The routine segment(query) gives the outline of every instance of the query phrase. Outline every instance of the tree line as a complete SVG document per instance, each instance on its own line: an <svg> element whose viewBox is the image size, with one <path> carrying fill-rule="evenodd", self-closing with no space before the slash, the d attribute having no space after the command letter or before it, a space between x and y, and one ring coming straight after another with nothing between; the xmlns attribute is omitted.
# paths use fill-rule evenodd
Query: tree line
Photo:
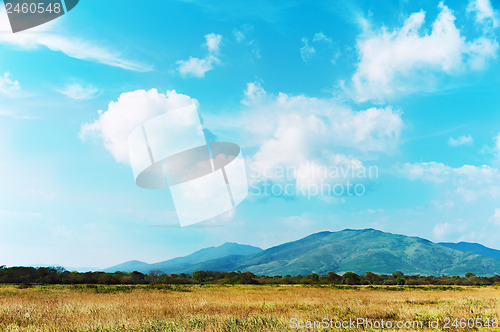
<svg viewBox="0 0 500 332"><path fill-rule="evenodd" d="M250 272L233 272L197 271L191 274L167 274L161 271L153 271L147 274L135 271L130 273L124 272L109 273L105 272L70 272L61 267L10 267L0 266L0 283L17 284L102 284L107 285L160 284L248 284L261 285L284 284L363 285L472 285L476 286L487 285L500 285L500 275L490 276L492 277L477 276L470 272L462 276L436 276L406 275L399 271L393 273L389 275L369 272L362 274L357 274L353 272L347 272L340 275L334 272L323 275L313 273L308 275L284 276L279 275L275 276L256 275Z"/></svg>

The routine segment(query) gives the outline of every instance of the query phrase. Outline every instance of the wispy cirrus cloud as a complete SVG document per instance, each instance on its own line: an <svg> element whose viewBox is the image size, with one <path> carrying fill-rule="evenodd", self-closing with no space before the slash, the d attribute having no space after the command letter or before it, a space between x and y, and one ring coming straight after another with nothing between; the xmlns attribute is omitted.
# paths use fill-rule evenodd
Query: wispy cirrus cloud
<svg viewBox="0 0 500 332"><path fill-rule="evenodd" d="M3 76L0 76L0 93L6 95L11 95L20 91L21 87L18 81L13 79L12 78L11 74L9 72L5 72Z"/></svg>
<svg viewBox="0 0 500 332"><path fill-rule="evenodd" d="M314 47L310 45L309 44L308 39L304 37L300 40L303 42L303 46L300 49L300 53L303 61L307 63L313 56L314 55L316 51Z"/></svg>
<svg viewBox="0 0 500 332"><path fill-rule="evenodd" d="M12 33L9 21L4 6L0 6L0 39L0 44L7 44L25 50L31 51L44 47L57 52L61 52L70 57L82 60L95 62L127 70L143 72L152 70L152 66L141 63L141 62L128 59L117 51L110 48L82 38L74 36L68 36L52 31L64 31L64 29L54 29L60 25L56 20L34 28L29 30L16 33Z"/></svg>
<svg viewBox="0 0 500 332"><path fill-rule="evenodd" d="M330 43L332 42L331 38L328 38L323 32L319 32L314 34L312 42L323 42Z"/></svg>
<svg viewBox="0 0 500 332"><path fill-rule="evenodd" d="M245 24L240 27L233 30L233 36L238 44L243 45L250 47L253 58L260 59L262 57L260 49L258 42L254 39L250 38L254 30L253 25Z"/></svg>
<svg viewBox="0 0 500 332"><path fill-rule="evenodd" d="M99 89L91 85L84 86L80 84L77 83L73 84L68 84L62 89L56 91L72 99L77 100L86 100L91 99L97 97L99 93Z"/></svg>
<svg viewBox="0 0 500 332"><path fill-rule="evenodd" d="M303 62L307 63L316 55L317 49L326 46L331 46L332 42L331 38L327 37L323 32L316 32L313 36L311 45L309 42L308 38L304 37L301 40L304 45L300 48L300 52ZM316 47L312 45L313 43Z"/></svg>
<svg viewBox="0 0 500 332"><path fill-rule="evenodd" d="M39 119L39 117L27 114L18 114L20 113L0 109L0 117L5 117L20 120L34 120Z"/></svg>
<svg viewBox="0 0 500 332"><path fill-rule="evenodd" d="M464 135L457 138L450 137L448 141L448 144L453 147L455 147L467 145L472 145L474 141L472 136L468 135Z"/></svg>
<svg viewBox="0 0 500 332"><path fill-rule="evenodd" d="M495 208L494 211L494 213L489 219L490 222L496 224L498 226L500 226L500 210L499 208Z"/></svg>

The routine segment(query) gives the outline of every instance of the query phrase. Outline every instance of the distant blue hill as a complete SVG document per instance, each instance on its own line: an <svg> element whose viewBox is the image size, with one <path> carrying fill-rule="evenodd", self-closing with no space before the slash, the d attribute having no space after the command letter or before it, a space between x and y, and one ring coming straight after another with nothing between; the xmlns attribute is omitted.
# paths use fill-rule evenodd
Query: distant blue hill
<svg viewBox="0 0 500 332"><path fill-rule="evenodd" d="M198 270L215 271L248 271L261 275L305 275L313 273L324 274L330 272L343 273L349 271L362 274L368 271L380 274L390 274L395 271L401 271L406 274L435 275L463 275L468 272L483 276L500 275L500 259L491 257L491 249L485 247L490 257L473 251L464 251L455 249L420 238L388 233L372 229L355 230L347 229L342 231L334 232L327 231L313 234L299 240L282 244L265 250L256 247L239 245L235 243L227 243L221 246L202 249L190 255L153 264L135 261L128 262L106 269L110 272L119 271L128 272L137 271L145 273L157 270L167 273L191 273Z"/></svg>
<svg viewBox="0 0 500 332"><path fill-rule="evenodd" d="M152 271L162 271L169 274L174 273L182 273L199 263L222 258L233 255L244 256L257 253L262 251L262 249L253 246L227 242L220 246L205 248L195 252L187 256L175 258L157 263L150 264L140 261L130 261L105 269L104 272L116 272L114 271L131 272L136 271L144 273L148 273Z"/></svg>
<svg viewBox="0 0 500 332"><path fill-rule="evenodd" d="M136 260L132 260L123 263L103 270L105 272L114 272L118 271L125 272L131 272L135 271L144 272L148 272L150 271L148 263Z"/></svg>
<svg viewBox="0 0 500 332"><path fill-rule="evenodd" d="M441 242L437 244L439 244L446 247L464 252L472 252L484 256L493 258L500 259L500 250L492 249L477 243L462 242L456 243L451 243Z"/></svg>
<svg viewBox="0 0 500 332"><path fill-rule="evenodd" d="M64 266L64 267L67 271L71 271L83 273L88 272L101 271L101 269L94 267L74 267Z"/></svg>

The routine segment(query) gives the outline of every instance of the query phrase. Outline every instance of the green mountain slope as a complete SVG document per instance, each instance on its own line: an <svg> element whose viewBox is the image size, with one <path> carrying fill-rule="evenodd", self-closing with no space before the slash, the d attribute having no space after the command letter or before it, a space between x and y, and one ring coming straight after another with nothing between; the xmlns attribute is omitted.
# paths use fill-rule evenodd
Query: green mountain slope
<svg viewBox="0 0 500 332"><path fill-rule="evenodd" d="M467 272L486 276L500 274L500 260L475 253L457 250L420 238L388 233L372 229L356 230L347 229L339 232L320 232L296 241L287 243L264 250L254 247L228 243L221 246L203 249L191 255L154 264L141 263L139 268L127 266L128 270L122 269L122 271L138 271L147 273L153 270L159 270L168 273L191 273L198 270L217 271L247 271L264 275L305 275L313 273L324 274L331 272L341 273L351 271L360 274L370 271L379 274L390 274L395 271L401 271L406 274L435 275L463 275Z"/></svg>
<svg viewBox="0 0 500 332"><path fill-rule="evenodd" d="M477 243L462 242L456 243L449 243L441 242L437 244L439 244L449 248L465 252L472 252L484 256L493 258L500 259L500 250L489 248Z"/></svg>
<svg viewBox="0 0 500 332"><path fill-rule="evenodd" d="M297 241L292 242L268 249L260 253L243 258L233 269L244 271L248 270L257 274L276 275L291 275L315 273L324 274L331 271L338 272L352 271L358 273L370 272L387 274L398 270L408 274L435 275L462 275L469 271L479 275L492 275L500 273L500 260L482 256L474 253L466 253L436 244L422 238L391 234L371 229L359 230L348 230L337 232L325 232L317 233Z"/></svg>

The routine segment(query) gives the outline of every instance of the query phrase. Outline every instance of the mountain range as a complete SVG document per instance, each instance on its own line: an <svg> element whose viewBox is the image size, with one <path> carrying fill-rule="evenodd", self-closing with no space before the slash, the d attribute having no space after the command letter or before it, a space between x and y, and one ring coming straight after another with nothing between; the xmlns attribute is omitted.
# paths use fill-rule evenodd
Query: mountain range
<svg viewBox="0 0 500 332"><path fill-rule="evenodd" d="M130 261L105 269L106 273L118 271L127 272L138 271L144 273L155 271L162 271L169 274L191 273L198 270L217 271L248 271L262 275L305 275L313 273L324 274L331 272L342 273L350 271L360 274L370 271L379 274L389 274L395 271L401 271L406 274L435 275L463 275L467 272L487 276L500 274L500 251L472 243L435 243L422 238L393 234L372 229L355 230L347 229L339 232L319 232L296 241L286 243L264 250L257 247L232 243L226 243L218 247L205 248L190 255L152 264L139 261Z"/></svg>
<svg viewBox="0 0 500 332"><path fill-rule="evenodd" d="M257 253L263 251L261 248L233 243L228 242L218 247L213 247L205 248L187 256L180 257L157 263L151 264L136 260L127 262L105 269L104 272L116 272L114 271L131 272L136 271L146 273L153 271L173 271L171 273L190 273L194 272L193 267L203 263L218 259L225 259L230 260L230 256L241 257Z"/></svg>
<svg viewBox="0 0 500 332"><path fill-rule="evenodd" d="M493 258L500 259L500 250L492 249L484 246L480 244L474 243L465 242L453 243L440 242L439 244L447 247L465 252L473 252L484 256Z"/></svg>

